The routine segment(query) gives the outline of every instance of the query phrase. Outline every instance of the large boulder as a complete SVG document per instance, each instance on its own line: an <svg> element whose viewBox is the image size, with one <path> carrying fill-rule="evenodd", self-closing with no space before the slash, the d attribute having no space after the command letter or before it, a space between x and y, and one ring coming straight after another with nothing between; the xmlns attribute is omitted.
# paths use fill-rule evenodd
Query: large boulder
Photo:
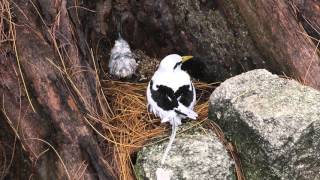
<svg viewBox="0 0 320 180"><path fill-rule="evenodd" d="M197 130L190 131L178 135L173 143L172 149L170 150L163 168L169 171L172 180L179 180L183 179L186 180L197 179L201 180L208 179L222 180L233 179L235 178L234 171L234 162L230 158L227 152L222 144L214 133L210 131L197 129ZM149 146L144 147L138 154L137 162L135 168L136 175L138 180L143 180L145 179L152 180L156 179L155 173L156 169L160 167L160 161L167 145L169 141L162 141L162 142Z"/></svg>
<svg viewBox="0 0 320 180"><path fill-rule="evenodd" d="M213 93L210 98L209 113L209 118L219 124L228 139L234 142L240 154L244 172L247 179L320 179L320 92L307 86L302 85L296 81L279 77L270 73L265 70L254 70L231 78L222 83Z"/></svg>

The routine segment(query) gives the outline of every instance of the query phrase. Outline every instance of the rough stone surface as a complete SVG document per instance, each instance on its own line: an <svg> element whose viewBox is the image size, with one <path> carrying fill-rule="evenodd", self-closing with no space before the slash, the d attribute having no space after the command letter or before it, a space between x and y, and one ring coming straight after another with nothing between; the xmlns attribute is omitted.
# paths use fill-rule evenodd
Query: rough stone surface
<svg viewBox="0 0 320 180"><path fill-rule="evenodd" d="M217 137L210 131L201 130L185 133L177 136L169 153L163 168L170 172L172 180L178 180L182 179L187 180L195 179L204 180L214 179L217 180L234 179L234 165L223 145L219 141ZM135 167L137 178L138 180L147 179L154 180L156 179L155 175L156 169L160 167L160 161L167 145L168 140L151 146L144 147L138 154L137 163Z"/></svg>
<svg viewBox="0 0 320 180"><path fill-rule="evenodd" d="M304 86L293 80L285 79L272 74L265 70L254 70L231 78L222 83L213 93L210 98L209 117L218 123L225 133L228 138L235 143L240 155L245 174L248 179L320 179L320 107L320 92L309 87Z"/></svg>
<svg viewBox="0 0 320 180"><path fill-rule="evenodd" d="M180 47L186 46L186 50L181 49L195 56L196 61L190 61L189 63L194 63L196 68L200 66L200 73L199 75L199 69L192 70L191 74L205 81L221 81L247 70L251 69L255 69L259 67L267 67L266 63L257 51L242 20L240 14L237 13L237 10L230 0L225 0L220 2L216 1L202 0L203 1L185 0L177 0L173 1L170 1L169 6L172 10L171 13L177 27L179 27L179 32L174 32L175 36L181 37L181 40L177 38ZM204 66L199 65L197 62L203 62Z"/></svg>

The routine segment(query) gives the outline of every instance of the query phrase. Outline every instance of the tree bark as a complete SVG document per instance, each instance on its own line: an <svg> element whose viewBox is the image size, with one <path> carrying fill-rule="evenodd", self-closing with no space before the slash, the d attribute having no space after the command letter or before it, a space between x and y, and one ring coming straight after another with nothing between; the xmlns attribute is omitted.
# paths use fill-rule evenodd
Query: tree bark
<svg viewBox="0 0 320 180"><path fill-rule="evenodd" d="M297 19L301 22L304 28L310 36L314 38L316 45L320 39L320 1L314 0L292 0L291 2L290 0L290 5L297 15Z"/></svg>
<svg viewBox="0 0 320 180"><path fill-rule="evenodd" d="M320 90L320 59L317 50L317 46L314 44L297 19L297 14L293 10L290 1L280 0L264 1L242 0L234 0L234 3L238 5L240 13L244 18L248 28L253 38L264 57L269 57L271 61L276 62L287 76L294 77L302 82L315 88ZM319 8L318 1L309 1L309 6ZM319 10L312 12L318 16L319 16Z"/></svg>
<svg viewBox="0 0 320 180"><path fill-rule="evenodd" d="M30 161L34 164L35 173L34 177L41 179L72 179L76 178L87 179L113 179L104 160L94 135L85 122L84 118L88 112L98 111L95 102L95 82L94 73L84 58L90 58L81 43L84 39L76 32L79 27L68 16L74 12L67 10L72 4L66 0L56 1L39 1L39 5L34 1L14 0L13 12L15 16L15 28L16 38L15 45L17 52L16 56L12 56L15 48L7 52L5 58L1 60L0 74L1 72L0 91L2 96L1 107L4 107L3 113L22 143L29 155ZM27 99L29 95L31 102Z"/></svg>

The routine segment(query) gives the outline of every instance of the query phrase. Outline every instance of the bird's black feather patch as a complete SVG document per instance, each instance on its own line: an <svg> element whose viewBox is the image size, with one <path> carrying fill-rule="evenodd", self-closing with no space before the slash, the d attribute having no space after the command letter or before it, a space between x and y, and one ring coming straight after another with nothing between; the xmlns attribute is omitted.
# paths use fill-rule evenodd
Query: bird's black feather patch
<svg viewBox="0 0 320 180"><path fill-rule="evenodd" d="M166 86L162 85L157 85L157 90L152 89L153 85L153 81L151 79L150 84L150 88L152 99L156 102L158 106L164 110L169 111L167 110L172 110L177 107L179 106L178 102L182 103L183 105L188 107L191 103L193 100L193 89L192 85L190 91L190 85L186 85L182 86L175 92L170 88Z"/></svg>
<svg viewBox="0 0 320 180"><path fill-rule="evenodd" d="M178 102L175 98L174 95L174 91L170 88L166 86L162 85L157 85L158 90L155 90L151 87L153 87L153 82L151 79L150 84L150 88L152 99L156 102L158 106L164 110L171 110L178 106Z"/></svg>
<svg viewBox="0 0 320 180"><path fill-rule="evenodd" d="M190 87L190 85L185 85L183 86L182 86L174 93L177 100L178 99L180 103L181 103L185 106L188 107L191 103L193 100L193 86L191 86L191 90L189 89Z"/></svg>

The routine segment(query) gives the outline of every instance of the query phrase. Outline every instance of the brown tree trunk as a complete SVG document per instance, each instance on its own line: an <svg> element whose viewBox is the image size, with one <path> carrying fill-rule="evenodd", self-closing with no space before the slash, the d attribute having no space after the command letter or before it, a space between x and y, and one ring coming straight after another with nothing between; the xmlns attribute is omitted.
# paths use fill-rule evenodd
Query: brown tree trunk
<svg viewBox="0 0 320 180"><path fill-rule="evenodd" d="M86 124L84 118L88 112L98 111L95 102L95 78L94 72L85 60L90 58L87 53L81 47L82 38L77 31L77 23L68 17L73 11L66 11L71 5L66 0L56 1L39 1L39 5L34 1L14 0L12 4L14 17L14 23L8 24L14 40L12 48L3 53L0 69L0 88L2 113L14 131L27 152L35 170L33 177L41 179L112 179L111 173L107 170L107 166L93 134Z"/></svg>
<svg viewBox="0 0 320 180"><path fill-rule="evenodd" d="M319 1L306 1L303 3L296 5L291 1L280 0L264 1L242 0L234 0L234 3L238 5L240 13L244 18L253 38L261 52L265 57L269 57L271 61L277 62L284 73L289 76L296 78L302 82L315 88L320 90L320 59L318 51L318 44L315 45L312 40L308 35L298 18L301 13L305 14L304 16L314 27L319 28L320 26L319 21L316 17L320 17ZM299 8L304 10L299 13ZM306 4L308 6L302 6Z"/></svg>
<svg viewBox="0 0 320 180"><path fill-rule="evenodd" d="M302 24L304 28L310 36L314 38L316 44L317 44L320 38L320 1L314 0L292 0L291 2L290 0L290 5L297 16L297 18Z"/></svg>

